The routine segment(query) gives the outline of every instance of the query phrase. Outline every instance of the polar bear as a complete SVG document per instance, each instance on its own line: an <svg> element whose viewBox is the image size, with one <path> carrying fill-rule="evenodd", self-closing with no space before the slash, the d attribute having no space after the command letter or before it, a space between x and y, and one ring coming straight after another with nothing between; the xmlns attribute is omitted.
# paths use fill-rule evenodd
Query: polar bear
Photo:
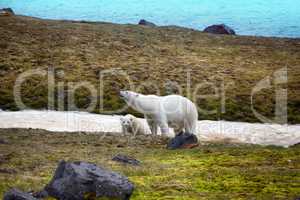
<svg viewBox="0 0 300 200"><path fill-rule="evenodd" d="M127 104L138 112L143 113L150 127L152 134L157 134L157 128L159 127L163 136L167 136L169 133L169 127L175 128L174 129L175 134L182 132L182 131L195 134L196 132L196 126L198 118L198 114L196 106L193 102L186 98L182 96L176 95L163 96L151 95L145 95L137 93L130 91L120 91L120 96Z"/></svg>
<svg viewBox="0 0 300 200"><path fill-rule="evenodd" d="M129 114L125 116L120 118L121 125L122 127L122 131L124 135L133 134L133 135L137 135L150 134L150 132L149 128L145 126L145 125L141 120L137 118L132 115Z"/></svg>

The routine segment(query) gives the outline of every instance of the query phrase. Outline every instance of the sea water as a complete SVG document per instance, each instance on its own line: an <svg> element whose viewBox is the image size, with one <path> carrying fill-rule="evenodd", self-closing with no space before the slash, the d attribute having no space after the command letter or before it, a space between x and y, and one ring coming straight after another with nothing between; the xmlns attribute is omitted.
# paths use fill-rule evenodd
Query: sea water
<svg viewBox="0 0 300 200"><path fill-rule="evenodd" d="M268 36L283 37L300 37L300 0L0 0L0 7L10 7L18 14L50 19L84 20L93 21L101 21L125 24L130 23L135 24L142 18L153 22L159 25L176 25L201 30L207 26L213 24L224 23L232 27L240 35Z"/></svg>

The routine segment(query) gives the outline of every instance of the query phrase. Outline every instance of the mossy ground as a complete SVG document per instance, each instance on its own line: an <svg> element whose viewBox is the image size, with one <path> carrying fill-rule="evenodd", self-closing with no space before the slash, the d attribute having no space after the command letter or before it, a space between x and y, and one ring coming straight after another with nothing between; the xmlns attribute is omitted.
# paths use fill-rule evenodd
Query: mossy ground
<svg viewBox="0 0 300 200"><path fill-rule="evenodd" d="M105 136L80 133L52 133L40 130L4 129L0 131L0 139L5 140L8 144L0 144L0 196L11 187L17 187L26 191L37 191L47 184L51 178L59 160L63 159L71 161L88 161L116 171L129 177L136 187L132 199L137 200L193 199L197 200L202 199L214 200L225 199L277 199L288 200L300 196L300 146L285 148L271 146L265 147L254 145L222 143L204 143L192 150L179 150L171 151L165 149L166 140L159 138L152 138L148 136L140 136L132 140L128 138L110 134ZM120 152L139 159L143 164L139 167L134 167L113 162L111 158Z"/></svg>
<svg viewBox="0 0 300 200"><path fill-rule="evenodd" d="M292 39L218 35L206 34L199 31L176 27L148 27L133 25L122 25L106 23L94 23L67 21L44 20L21 16L0 17L0 108L14 110L18 109L15 103L13 93L13 87L17 77L22 73L30 69L45 69L52 68L56 75L55 97L65 103L59 105L56 101L55 109L66 110L69 102L66 98L71 90L67 83L85 81L90 83L99 91L99 73L112 69L122 70L128 74L134 86L134 90L147 94L153 94L158 89L161 95L168 94L168 82L176 82L182 89L182 96L195 91L197 85L202 84L196 95L212 95L200 98L195 101L200 109L216 112L199 112L200 119L220 119L236 121L258 121L251 109L251 92L258 82L269 75L274 82L273 73L277 70L286 67L288 74L288 83L270 87L257 93L254 98L254 108L261 114L271 119L274 119L275 95L275 88L288 88L288 123L300 123L300 98L299 94L300 82L300 39ZM97 99L97 107L91 111L98 113L105 113L105 111L114 111L124 106L118 95L120 89L128 88L128 82L126 78L109 74L105 77L104 92L92 98L85 88L76 89L75 99L78 107L85 108L93 98ZM47 108L47 78L38 76L27 81L22 88L22 99L28 107L36 109ZM58 93L59 87L58 81L66 84L60 96ZM191 73L191 89L187 85L187 72ZM221 99L220 91L224 84L226 99ZM221 102L225 102L225 112L221 108ZM214 95L215 86L219 95Z"/></svg>

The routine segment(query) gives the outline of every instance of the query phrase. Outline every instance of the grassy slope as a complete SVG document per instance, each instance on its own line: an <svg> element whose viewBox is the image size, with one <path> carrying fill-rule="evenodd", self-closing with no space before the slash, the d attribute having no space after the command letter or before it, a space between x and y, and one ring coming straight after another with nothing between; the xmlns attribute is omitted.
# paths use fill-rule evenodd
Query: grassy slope
<svg viewBox="0 0 300 200"><path fill-rule="evenodd" d="M26 17L17 16L13 17L0 17L0 109L16 109L12 94L14 82L18 74L30 69L53 67L58 72L62 69L65 73L64 77L56 78L57 81L88 81L98 88L98 75L101 70L116 68L125 70L130 76L136 87L145 81L151 81L160 88L161 94L167 93L163 83L167 80L175 81L184 86L186 82L186 70L192 71L192 90L199 83L210 82L219 86L224 78L226 89L226 113L208 114L200 113L200 119L220 119L246 121L257 121L250 107L250 99L251 89L258 81L271 74L278 69L287 66L289 78L288 86L288 117L290 123L300 123L300 113L299 109L300 101L299 91L300 85L300 40L292 39L282 39L255 37L211 35L183 28L169 27L152 28L133 25L120 25L104 23L84 23L65 21L43 20ZM23 98L26 104L34 108L45 108L47 104L47 90L45 77L31 79L23 88ZM105 85L104 108L112 110L122 107L123 103L117 95L119 89L126 87L127 83L125 79L112 76L107 78ZM274 116L274 93L272 89L263 91L255 97L255 108L265 116ZM197 102L202 109L220 108L220 99L211 98ZM76 97L78 105L84 107L89 102L88 93L83 89L78 89ZM139 91L146 93L153 93L154 85L142 87ZM212 93L212 89L208 87L201 89L202 94ZM186 86L182 92L186 95ZM103 112L97 108L94 112ZM66 94L69 88L64 88Z"/></svg>
<svg viewBox="0 0 300 200"><path fill-rule="evenodd" d="M9 144L0 144L0 199L4 191L11 187L18 187L26 191L37 191L47 184L51 178L58 161L62 159L73 161L80 160L89 161L124 174L135 184L136 188L132 200L143 200L172 199L207 199L211 200L218 199L293 199L300 194L300 146L291 148L265 147L250 145L224 144L203 144L194 150L186 150L170 151L165 149L165 141L158 138L152 141L150 137L142 136L128 143L128 138L109 135L103 139L98 135L89 135L74 133L74 135L67 133L53 133L37 130L1 130L0 132L0 139L5 139ZM137 158L143 163L141 167L132 167L112 162L111 158L118 153L124 153Z"/></svg>

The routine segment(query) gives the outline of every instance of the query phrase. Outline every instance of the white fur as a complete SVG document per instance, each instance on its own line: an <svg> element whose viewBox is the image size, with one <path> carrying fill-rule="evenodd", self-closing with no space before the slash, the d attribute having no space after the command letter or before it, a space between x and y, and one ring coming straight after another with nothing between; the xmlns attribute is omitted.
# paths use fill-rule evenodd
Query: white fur
<svg viewBox="0 0 300 200"><path fill-rule="evenodd" d="M133 135L137 135L150 134L147 128L141 120L137 118L132 115L129 114L124 117L121 117L120 120L122 128L122 131L124 135L132 134Z"/></svg>
<svg viewBox="0 0 300 200"><path fill-rule="evenodd" d="M125 100L128 105L137 111L144 114L151 129L152 134L157 134L157 128L160 127L162 135L169 135L169 127L173 127L176 134L183 131L196 134L196 126L198 117L198 113L195 104L188 99L182 96L176 95L163 96L149 95L144 95L137 93L129 91L121 91L120 96Z"/></svg>

